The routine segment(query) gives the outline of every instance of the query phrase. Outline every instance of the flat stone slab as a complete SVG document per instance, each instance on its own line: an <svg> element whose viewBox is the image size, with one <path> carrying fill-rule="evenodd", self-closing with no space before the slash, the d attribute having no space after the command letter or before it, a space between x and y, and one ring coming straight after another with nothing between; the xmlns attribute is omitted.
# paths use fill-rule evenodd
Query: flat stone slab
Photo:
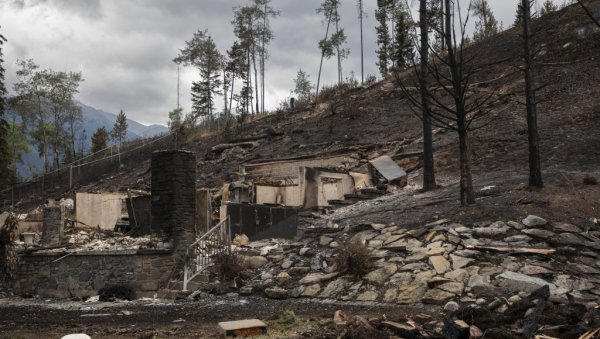
<svg viewBox="0 0 600 339"><path fill-rule="evenodd" d="M543 238L550 238L556 235L556 234L550 231L543 229L526 229L522 230L522 233L536 237Z"/></svg>
<svg viewBox="0 0 600 339"><path fill-rule="evenodd" d="M330 280L338 276L340 274L336 272L332 272L334 273L325 274L321 273L310 273L300 280L300 284L308 285L325 281Z"/></svg>
<svg viewBox="0 0 600 339"><path fill-rule="evenodd" d="M523 218L522 222L525 226L532 227L538 227L546 225L548 221L540 217L533 215L528 215L524 220Z"/></svg>
<svg viewBox="0 0 600 339"><path fill-rule="evenodd" d="M525 292L530 293L541 287L545 285L549 286L552 293L557 289L556 285L539 278L526 275L510 271L506 271L501 274L497 276L497 279L502 279L499 284L500 287L508 291L513 292L519 292L523 291Z"/></svg>
<svg viewBox="0 0 600 339"><path fill-rule="evenodd" d="M427 256L432 256L443 255L445 252L445 248L441 247L431 247L426 253Z"/></svg>
<svg viewBox="0 0 600 339"><path fill-rule="evenodd" d="M243 336L262 335L267 333L267 325L260 320L256 319L248 319L246 320L233 321L225 322L219 322L218 325L222 334L226 336Z"/></svg>
<svg viewBox="0 0 600 339"><path fill-rule="evenodd" d="M433 256L429 257L430 264L432 265L438 274L442 274L449 270L450 268L450 264L443 256L437 255L438 256Z"/></svg>
<svg viewBox="0 0 600 339"><path fill-rule="evenodd" d="M555 224L553 228L555 230L553 231L564 232L579 233L583 231L577 226L571 224L565 223L558 223L560 224Z"/></svg>

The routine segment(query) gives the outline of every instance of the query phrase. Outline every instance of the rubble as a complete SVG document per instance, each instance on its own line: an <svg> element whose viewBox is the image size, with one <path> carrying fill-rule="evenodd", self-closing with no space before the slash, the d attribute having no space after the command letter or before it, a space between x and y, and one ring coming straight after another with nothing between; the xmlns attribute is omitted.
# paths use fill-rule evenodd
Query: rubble
<svg viewBox="0 0 600 339"><path fill-rule="evenodd" d="M168 249L171 245L165 242L161 237L154 235L150 235L139 237L133 237L117 233L107 232L91 229L86 231L74 229L65 233L65 238L62 245L51 248L47 248L40 246L41 234L34 234L33 246L25 242L17 241L15 242L19 249L23 251L32 251L48 253L59 252L63 252L67 246L70 252L109 251L120 251L150 249Z"/></svg>
<svg viewBox="0 0 600 339"><path fill-rule="evenodd" d="M314 229L296 241L280 239L263 240L238 247L242 256L246 248L265 256L248 256L246 262L260 258L260 262L252 266L257 272L243 282L244 290L274 298L311 298L369 303L448 305L460 305L461 311L468 308L469 312L492 312L508 324L521 322L519 326L534 326L536 332L541 325L524 325L528 317L509 321L516 307L531 299L527 296L543 287L548 288L548 307L544 310L581 305L589 311L598 307L600 284L600 252L596 243L589 241L580 242L577 251L572 246L573 242L564 239L584 239L600 237L600 227L583 232L579 226L543 220L539 217L529 216L520 223L513 221L461 224L445 220L411 229L395 224L358 225L344 228ZM335 259L340 250L329 245L335 241L343 247L352 241L362 242L368 248L373 265L370 271L360 278L338 271ZM439 329L460 330L478 337L492 325L463 318L467 325L451 322L437 325ZM545 320L547 325L559 325L556 319ZM400 326L388 323L381 328L391 328Z"/></svg>

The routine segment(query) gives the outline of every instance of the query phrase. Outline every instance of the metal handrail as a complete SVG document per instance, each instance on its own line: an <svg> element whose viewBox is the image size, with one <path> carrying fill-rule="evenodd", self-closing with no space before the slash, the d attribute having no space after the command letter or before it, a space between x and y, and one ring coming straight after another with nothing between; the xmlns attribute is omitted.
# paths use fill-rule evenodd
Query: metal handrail
<svg viewBox="0 0 600 339"><path fill-rule="evenodd" d="M187 291L187 284L213 263L215 257L227 254L231 254L231 238L230 223L228 218L226 218L206 233L199 238L186 249L186 259L184 265L184 272L183 291Z"/></svg>

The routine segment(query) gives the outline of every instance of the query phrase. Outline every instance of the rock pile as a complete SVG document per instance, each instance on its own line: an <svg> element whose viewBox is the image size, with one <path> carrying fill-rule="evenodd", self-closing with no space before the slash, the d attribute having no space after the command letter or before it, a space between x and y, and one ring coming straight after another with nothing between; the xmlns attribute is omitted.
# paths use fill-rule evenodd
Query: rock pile
<svg viewBox="0 0 600 339"><path fill-rule="evenodd" d="M557 222L551 223L539 217L530 215L519 222L513 221L481 222L465 225L443 220L414 229L408 229L395 225L371 224L342 229L309 229L304 238L296 242L274 240L249 243L238 251L259 272L243 283L245 293L264 291L267 296L275 298L300 297L405 304L444 304L449 301L475 304L492 311L502 313L540 287L548 286L550 290L549 300L556 303L580 302L590 307L596 307L600 298L600 229L596 223L580 226ZM361 241L369 248L374 265L373 270L358 280L338 270L334 263L337 249L352 240Z"/></svg>

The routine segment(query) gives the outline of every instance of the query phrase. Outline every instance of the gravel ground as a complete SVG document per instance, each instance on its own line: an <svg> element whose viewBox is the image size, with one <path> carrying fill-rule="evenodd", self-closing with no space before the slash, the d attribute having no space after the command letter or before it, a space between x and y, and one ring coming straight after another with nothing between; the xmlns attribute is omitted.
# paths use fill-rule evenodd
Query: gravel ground
<svg viewBox="0 0 600 339"><path fill-rule="evenodd" d="M399 318L407 314L426 313L435 313L434 309L426 309L422 307L401 307L397 305L337 302L324 300L319 301L304 299L273 300L258 297L220 296L206 296L197 301L145 299L128 302L103 303L52 299L33 299L10 298L0 299L0 338L58 338L69 333L85 333L95 338L214 338L219 336L217 322L254 318L261 319L269 324L268 338L288 338L300 336L305 337L322 337L336 310L342 310L347 313L372 317L387 315L390 319ZM277 329L274 323L278 316L288 309L294 311L301 320L299 325L287 330Z"/></svg>

